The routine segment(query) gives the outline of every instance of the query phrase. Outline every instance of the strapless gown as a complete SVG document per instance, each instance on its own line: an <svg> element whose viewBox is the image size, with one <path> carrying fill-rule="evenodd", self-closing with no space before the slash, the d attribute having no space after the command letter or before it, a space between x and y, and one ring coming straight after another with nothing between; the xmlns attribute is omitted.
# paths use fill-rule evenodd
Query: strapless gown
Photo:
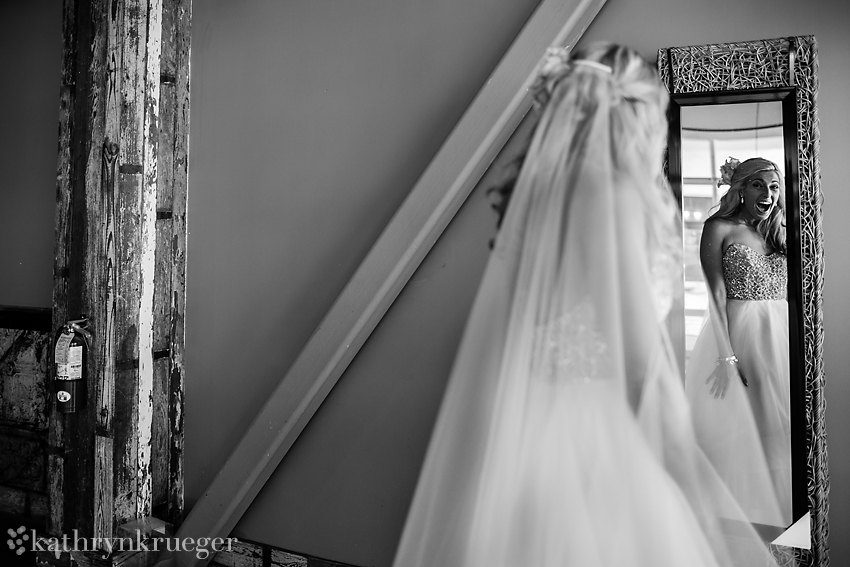
<svg viewBox="0 0 850 567"><path fill-rule="evenodd" d="M749 383L747 388L738 380L732 380L724 398L716 400L710 393L711 384L705 382L717 365L718 349L712 325L707 321L695 344L686 372L686 389L692 408L694 424L699 443L734 496L752 521L773 525L788 526L791 520L790 390L787 285L787 259L779 253L765 255L743 244L734 243L725 250L723 258L730 340L741 371Z"/></svg>

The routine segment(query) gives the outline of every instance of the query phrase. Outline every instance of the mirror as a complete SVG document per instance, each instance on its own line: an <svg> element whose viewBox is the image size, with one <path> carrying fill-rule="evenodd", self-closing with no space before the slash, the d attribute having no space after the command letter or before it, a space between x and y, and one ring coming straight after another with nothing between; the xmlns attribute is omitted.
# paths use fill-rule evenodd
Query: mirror
<svg viewBox="0 0 850 567"><path fill-rule="evenodd" d="M680 110L680 149L684 263L683 332L677 335L676 351L683 365L696 433L705 452L750 519L762 524L784 528L792 524L789 343L787 289L787 255L771 246L755 232L749 207L741 203L738 187L720 186L720 172L727 159L762 158L777 165L778 172L762 171L754 174L749 185L751 207L770 207L764 215L778 214L779 192L796 191L794 186L785 187L782 107L779 101L683 106ZM704 272L711 273L712 267L701 260L701 248L709 257L704 260L714 264L715 285L728 291L721 308L727 313L727 325L722 325L724 346L727 329L742 380L731 383L720 398L712 394L718 357L717 327L709 316L709 287ZM719 208L720 199L729 190L736 209ZM704 230L708 218L713 218L714 232Z"/></svg>
<svg viewBox="0 0 850 567"><path fill-rule="evenodd" d="M670 328L682 368L693 367L708 300L698 252L705 217L717 210L715 206L728 187L716 188L721 166L730 155L740 160L759 156L775 162L782 175L786 209L787 265L787 348L774 358L785 357L783 371L789 428L769 459L788 462L787 483L772 478L779 499L784 509L778 520L763 516L757 520L774 529L760 530L765 534L778 534L791 525L809 527L800 549L790 551L799 565L818 565L826 562L826 494L828 490L823 412L822 333L821 303L823 262L820 205L816 101L817 79L816 41L810 36L725 44L660 49L657 68L671 95L670 128L666 165L671 185L682 207L685 271L683 300L671 315ZM753 338L756 344L777 329Z"/></svg>
<svg viewBox="0 0 850 567"><path fill-rule="evenodd" d="M679 345L676 351L683 355L683 367L687 368L695 344L708 313L708 301L703 270L700 262L699 251L704 223L716 210L721 197L729 188L728 184L721 186L720 171L727 159L734 157L742 161L754 157L760 157L775 163L783 180L786 176L784 170L785 161L783 140L781 103L777 101L735 104L683 106L680 112L681 208L683 224L684 274L684 345Z"/></svg>

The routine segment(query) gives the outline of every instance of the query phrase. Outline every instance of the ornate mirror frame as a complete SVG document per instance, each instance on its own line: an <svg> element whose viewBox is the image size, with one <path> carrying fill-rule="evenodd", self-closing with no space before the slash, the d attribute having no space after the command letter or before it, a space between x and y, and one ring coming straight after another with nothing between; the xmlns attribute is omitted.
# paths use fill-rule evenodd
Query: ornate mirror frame
<svg viewBox="0 0 850 567"><path fill-rule="evenodd" d="M765 40L659 49L657 64L660 76L671 95L671 133L665 167L674 190L681 198L681 171L679 161L679 111L683 105L780 100L783 104L783 118L786 143L786 205L788 213L789 279L789 296L791 349L790 356L792 375L803 379L792 380L792 405L792 475L800 481L794 482L793 507L795 520L810 512L811 549L794 549L794 562L801 566L828 565L826 541L828 530L828 476L824 410L823 333L822 310L823 254L817 101L817 43L812 35Z"/></svg>

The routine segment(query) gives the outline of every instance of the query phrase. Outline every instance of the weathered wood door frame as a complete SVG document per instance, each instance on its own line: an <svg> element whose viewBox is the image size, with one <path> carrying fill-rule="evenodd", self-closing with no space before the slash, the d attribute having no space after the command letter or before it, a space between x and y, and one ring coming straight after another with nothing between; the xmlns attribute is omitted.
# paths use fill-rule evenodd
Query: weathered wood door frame
<svg viewBox="0 0 850 567"><path fill-rule="evenodd" d="M64 0L62 77L61 81L53 310L53 328L86 315L95 336L87 357L88 377L86 407L76 414L61 414L51 407L48 458L50 533L57 536L76 529L86 537L112 537L117 527L128 520L152 516L178 523L183 514L183 353L189 98L189 52L192 0Z"/></svg>
<svg viewBox="0 0 850 567"><path fill-rule="evenodd" d="M185 212L187 177L190 0L65 0L63 77L62 81L53 328L72 318L88 315L96 337L88 357L90 384L86 410L72 416L50 415L50 531L55 535L74 528L97 537L110 537L125 520L155 515L179 524L183 509L182 447L184 284L186 240ZM531 104L526 88L539 57L548 45L574 45L606 0L543 0L538 8L306 346L258 418L178 532L178 537L217 537L229 533L523 117ZM180 564L199 564L194 554L178 555Z"/></svg>

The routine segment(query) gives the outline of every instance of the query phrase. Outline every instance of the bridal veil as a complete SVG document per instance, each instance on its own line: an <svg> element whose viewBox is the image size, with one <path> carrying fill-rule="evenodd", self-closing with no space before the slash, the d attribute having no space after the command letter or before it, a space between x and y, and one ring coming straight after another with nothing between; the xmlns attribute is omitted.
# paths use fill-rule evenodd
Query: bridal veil
<svg viewBox="0 0 850 567"><path fill-rule="evenodd" d="M661 180L661 155L665 143L667 95L650 66L630 49L610 44L593 44L571 60L563 50L549 51L533 88L541 114L475 300L444 397L395 560L396 567L439 566L678 566L776 565L697 445L680 374L670 350L664 318L678 285L681 267L676 206Z"/></svg>

